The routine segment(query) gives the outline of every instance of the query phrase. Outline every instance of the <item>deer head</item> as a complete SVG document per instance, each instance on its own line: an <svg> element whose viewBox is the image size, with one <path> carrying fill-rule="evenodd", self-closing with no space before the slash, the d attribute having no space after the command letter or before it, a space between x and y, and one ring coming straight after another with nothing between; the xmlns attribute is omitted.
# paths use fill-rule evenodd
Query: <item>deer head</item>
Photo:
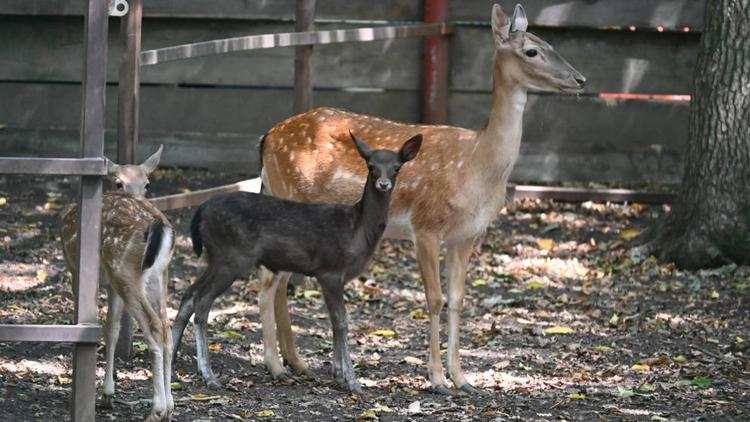
<svg viewBox="0 0 750 422"><path fill-rule="evenodd" d="M150 185L148 177L158 166L163 148L161 144L159 149L140 165L119 165L107 159L107 168L108 175L119 191L130 193L137 197L145 197L147 191Z"/></svg>
<svg viewBox="0 0 750 422"><path fill-rule="evenodd" d="M406 141L397 153L386 149L372 151L364 141L356 136L350 131L350 135L361 157L367 162L368 168L368 183L374 183L374 186L378 191L385 192L391 191L395 185L397 174L403 164L415 158L421 146L422 140L422 135L418 134Z"/></svg>
<svg viewBox="0 0 750 422"><path fill-rule="evenodd" d="M561 92L576 93L582 90L587 79L566 61L551 45L532 33L527 32L528 22L524 9L520 4L516 5L513 16L509 18L498 4L494 4L492 14L492 29L496 50L495 67L501 66L505 75L528 89L547 92Z"/></svg>

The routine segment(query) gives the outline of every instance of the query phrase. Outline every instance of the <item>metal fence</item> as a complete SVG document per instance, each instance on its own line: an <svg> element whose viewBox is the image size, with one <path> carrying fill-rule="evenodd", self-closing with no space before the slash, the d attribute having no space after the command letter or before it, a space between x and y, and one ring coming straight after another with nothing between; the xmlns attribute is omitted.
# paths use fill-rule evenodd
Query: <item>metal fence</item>
<svg viewBox="0 0 750 422"><path fill-rule="evenodd" d="M104 134L105 81L108 19L108 3L100 0L89 0L85 18L85 49L83 69L83 102L81 116L80 159L0 158L0 174L81 175L78 203L78 272L74 279L75 307L74 325L0 325L0 341L25 342L74 342L72 419L76 421L93 421L95 412L95 396L96 348L101 335L96 304L99 272L99 253L102 198L102 176L106 174L106 164L103 156Z"/></svg>
<svg viewBox="0 0 750 422"><path fill-rule="evenodd" d="M85 16L85 41L81 130L81 158L0 158L0 174L81 175L78 223L78 273L74 279L75 302L75 325L0 325L0 341L41 341L74 343L72 419L76 421L93 420L95 413L95 388L96 346L101 336L101 328L97 323L97 298L102 195L102 176L106 174L106 164L103 157L108 15L111 6L114 14L123 16L120 29L122 47L118 85L118 163L135 163L138 139L139 83L139 67L196 57L257 49L296 46L294 105L295 112L310 109L312 93L312 51L313 45L427 36L425 70L428 75L424 93L425 103L424 120L433 123L442 123L447 113L447 45L443 37L451 32L452 27L444 22L447 11L447 0L426 0L425 5L425 23L406 25L319 31L314 30L315 0L296 0L296 32L256 35L187 44L141 52L142 0L117 1L89 0ZM204 191L154 199L163 208L177 208L198 204L219 193L247 188L247 183L241 182ZM132 321L125 315L118 347L120 357L128 357L132 334Z"/></svg>

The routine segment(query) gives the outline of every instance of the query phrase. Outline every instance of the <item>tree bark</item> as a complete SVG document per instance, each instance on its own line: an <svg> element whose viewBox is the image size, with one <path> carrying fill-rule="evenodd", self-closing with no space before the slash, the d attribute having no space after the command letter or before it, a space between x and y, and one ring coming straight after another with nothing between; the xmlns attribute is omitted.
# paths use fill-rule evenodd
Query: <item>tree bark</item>
<svg viewBox="0 0 750 422"><path fill-rule="evenodd" d="M682 183L678 197L671 212L649 229L643 236L648 252L657 254L661 259L675 262L679 267L691 269L723 265L732 262L739 264L750 262L750 0L709 0L706 6L705 30L702 37L695 74L694 89L690 113L689 139Z"/></svg>

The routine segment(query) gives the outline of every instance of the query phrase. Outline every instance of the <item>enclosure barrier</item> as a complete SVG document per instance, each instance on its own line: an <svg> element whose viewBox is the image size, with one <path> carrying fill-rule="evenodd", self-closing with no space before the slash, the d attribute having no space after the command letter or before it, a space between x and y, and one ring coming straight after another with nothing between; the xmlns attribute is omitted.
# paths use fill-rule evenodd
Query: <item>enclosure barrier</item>
<svg viewBox="0 0 750 422"><path fill-rule="evenodd" d="M78 272L74 275L75 309L74 325L0 325L0 342L74 342L72 401L71 413L73 421L94 421L95 401L96 348L101 335L101 328L98 324L97 297L99 270L99 251L102 196L102 175L106 175L106 164L103 158L104 136L105 80L108 19L108 2L97 0L89 0L85 20L83 91L81 127L81 159L31 158L0 158L0 173L12 174L81 175L78 203Z"/></svg>

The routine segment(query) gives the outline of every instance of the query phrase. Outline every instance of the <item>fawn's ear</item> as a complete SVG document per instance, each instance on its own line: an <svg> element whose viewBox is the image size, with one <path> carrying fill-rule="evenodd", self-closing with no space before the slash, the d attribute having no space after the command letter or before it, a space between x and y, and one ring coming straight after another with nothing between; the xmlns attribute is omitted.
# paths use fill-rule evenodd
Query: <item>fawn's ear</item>
<svg viewBox="0 0 750 422"><path fill-rule="evenodd" d="M152 173L155 170L159 163L161 154L163 150L163 143L157 151L153 154L140 165L144 172L148 174Z"/></svg>
<svg viewBox="0 0 750 422"><path fill-rule="evenodd" d="M519 31L522 32L526 32L528 25L528 20L523 7L519 4L516 4L513 16L511 19L511 23L510 32L515 32Z"/></svg>
<svg viewBox="0 0 750 422"><path fill-rule="evenodd" d="M495 4L492 10L491 23L494 41L497 49L504 49L509 47L511 25L511 21L502 9L502 8L499 4Z"/></svg>
<svg viewBox="0 0 750 422"><path fill-rule="evenodd" d="M371 150L367 144L361 139L355 135L350 131L348 131L361 157L366 160L370 160L369 159L371 155Z"/></svg>
<svg viewBox="0 0 750 422"><path fill-rule="evenodd" d="M418 134L406 141L401 148L398 153L400 161L403 163L407 162L415 158L421 147L422 141L422 134Z"/></svg>
<svg viewBox="0 0 750 422"><path fill-rule="evenodd" d="M106 162L107 166L107 174L110 175L115 173L119 169L119 165L117 164L105 157Z"/></svg>

